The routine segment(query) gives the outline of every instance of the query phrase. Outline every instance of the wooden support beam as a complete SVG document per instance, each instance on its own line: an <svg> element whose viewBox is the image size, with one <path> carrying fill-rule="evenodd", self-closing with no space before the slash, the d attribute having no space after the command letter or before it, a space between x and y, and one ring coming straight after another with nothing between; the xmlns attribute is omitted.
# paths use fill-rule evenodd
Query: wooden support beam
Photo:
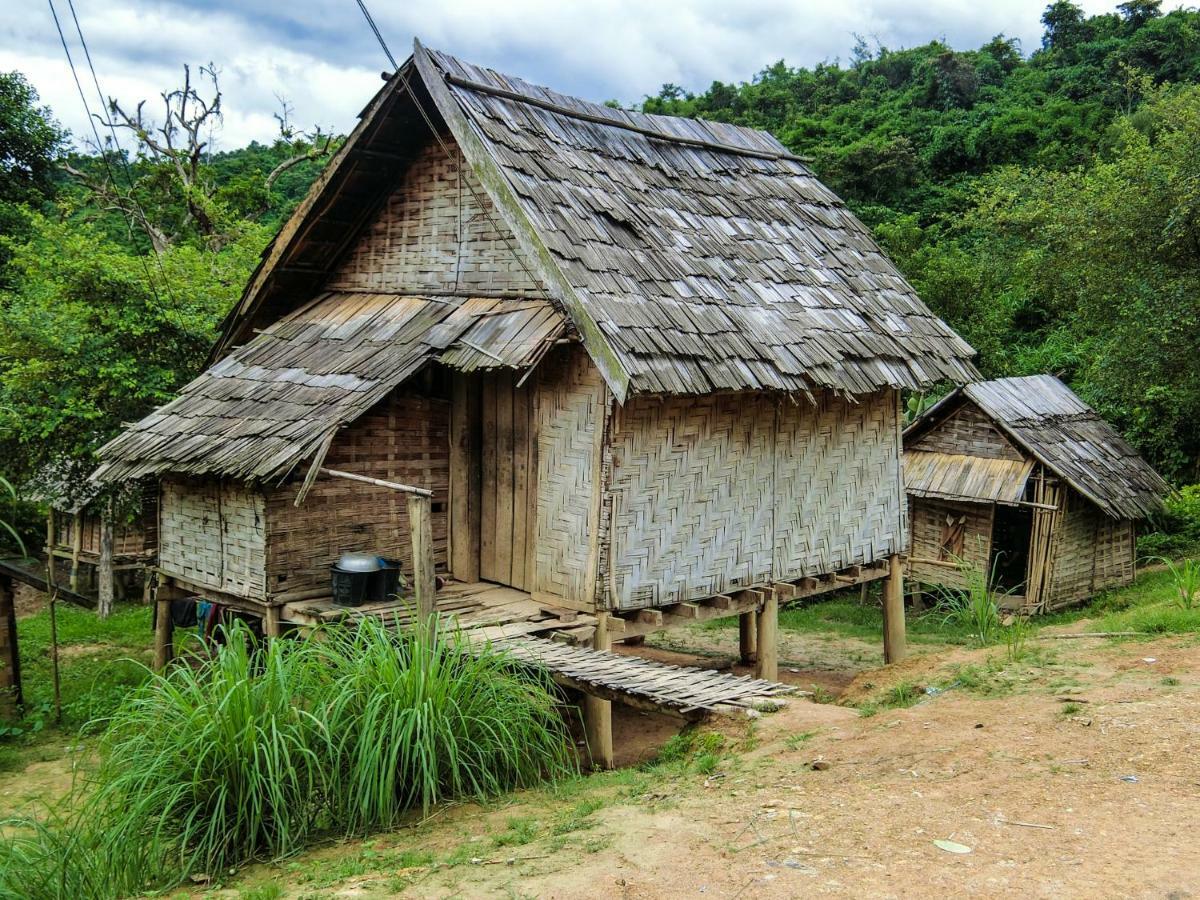
<svg viewBox="0 0 1200 900"><path fill-rule="evenodd" d="M587 742L593 766L602 769L613 769L614 758L612 724L612 701L585 693L584 714ZM596 650L609 651L611 647L608 630L609 613L598 611L596 628L593 638L593 646Z"/></svg>
<svg viewBox="0 0 1200 900"><path fill-rule="evenodd" d="M758 678L774 681L778 680L778 597L774 591L768 590L766 594L763 606L758 615L757 632L758 655L755 674Z"/></svg>
<svg viewBox="0 0 1200 900"><path fill-rule="evenodd" d="M451 386L449 469L450 504L449 518L450 570L459 581L474 582L479 580L481 524L481 467L479 463L479 432L480 394L477 381L464 373L454 372Z"/></svg>
<svg viewBox="0 0 1200 900"><path fill-rule="evenodd" d="M758 614L755 610L739 614L739 652L740 662L744 665L749 665L755 663L757 659L757 633L758 625L757 620Z"/></svg>
<svg viewBox="0 0 1200 900"><path fill-rule="evenodd" d="M737 604L733 597L725 594L720 594L702 601L702 605L708 606L725 611L733 610L737 608Z"/></svg>
<svg viewBox="0 0 1200 900"><path fill-rule="evenodd" d="M432 528L432 504L429 496L410 494L408 501L408 514L412 545L413 569L413 587L418 619L423 622L433 622L436 618L436 583Z"/></svg>
<svg viewBox="0 0 1200 900"><path fill-rule="evenodd" d="M23 699L17 627L14 605L14 582L10 577L0 575L0 719L14 721L20 716Z"/></svg>
<svg viewBox="0 0 1200 900"><path fill-rule="evenodd" d="M69 579L70 590L74 593L78 593L79 573L79 559L82 548L82 529L83 518L80 511L73 514L73 526L71 564Z"/></svg>
<svg viewBox="0 0 1200 900"><path fill-rule="evenodd" d="M171 616L171 602L181 593L170 581L159 574L159 581L155 595L154 671L162 674L173 659L173 624Z"/></svg>
<svg viewBox="0 0 1200 900"><path fill-rule="evenodd" d="M637 622L660 628L663 626L664 618L664 612L660 609L642 609L637 612L636 619Z"/></svg>
<svg viewBox="0 0 1200 900"><path fill-rule="evenodd" d="M113 564L114 549L113 544L113 502L110 496L102 501L100 513L100 553L97 571L98 584L97 595L97 613L100 618L106 618L111 614L114 600L114 586L115 578Z"/></svg>
<svg viewBox="0 0 1200 900"><path fill-rule="evenodd" d="M893 554L889 559L889 573L885 581L883 603L884 653L885 663L891 664L902 661L906 655L906 639L903 596L903 574L901 560L899 554Z"/></svg>
<svg viewBox="0 0 1200 900"><path fill-rule="evenodd" d="M280 606L275 604L270 604L265 609L262 621L263 632L265 637L269 639L274 639L280 637L282 633L280 614Z"/></svg>

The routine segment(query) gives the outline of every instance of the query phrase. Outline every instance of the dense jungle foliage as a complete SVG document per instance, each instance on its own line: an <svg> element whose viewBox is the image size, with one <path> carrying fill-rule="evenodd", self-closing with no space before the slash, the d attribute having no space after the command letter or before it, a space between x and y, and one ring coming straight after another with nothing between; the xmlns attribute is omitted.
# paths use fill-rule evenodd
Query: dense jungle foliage
<svg viewBox="0 0 1200 900"><path fill-rule="evenodd" d="M718 119L768 129L793 150L810 158L816 174L850 202L927 301L977 348L985 375L1057 372L1112 421L1169 477L1182 484L1200 478L1200 148L1200 11L1161 11L1159 0L1131 0L1107 15L1088 16L1067 0L1045 9L1043 46L1027 49L1001 35L976 50L957 51L939 42L897 51L859 41L849 61L796 69L777 62L743 84L715 84L696 96L669 84L641 105L647 111ZM128 154L75 151L19 72L0 77L0 474L19 484L50 468L85 472L93 448L167 397L199 369L218 327L274 230L303 194L331 147L328 136L298 134L282 114L278 141L211 155L178 139L168 148L153 128L109 110ZM211 66L183 88L201 99Z"/></svg>

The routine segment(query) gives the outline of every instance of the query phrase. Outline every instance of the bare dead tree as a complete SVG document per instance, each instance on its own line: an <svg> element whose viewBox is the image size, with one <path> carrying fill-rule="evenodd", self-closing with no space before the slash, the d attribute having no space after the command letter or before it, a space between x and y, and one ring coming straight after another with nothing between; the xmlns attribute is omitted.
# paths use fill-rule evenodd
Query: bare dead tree
<svg viewBox="0 0 1200 900"><path fill-rule="evenodd" d="M138 156L158 164L171 174L183 203L183 219L168 226L165 221L154 221L133 195L132 185L125 189L113 183L111 169L99 177L67 165L64 170L91 191L103 209L121 212L131 224L144 232L157 252L165 249L193 228L210 246L220 246L226 240L226 229L232 226L216 199L217 187L204 163L209 134L223 122L222 95L217 67L211 63L199 67L195 82L191 66L185 64L183 86L160 95L164 106L161 120L147 118L145 99L130 111L114 98L108 98L108 119L97 117L106 128L120 129L135 136ZM327 156L332 150L332 138L318 127L311 133L299 133L291 123L293 108L280 96L281 112L274 115L280 126L280 139L297 151L274 167L264 180L267 194L282 174L300 164ZM252 217L264 214L269 207L265 202Z"/></svg>

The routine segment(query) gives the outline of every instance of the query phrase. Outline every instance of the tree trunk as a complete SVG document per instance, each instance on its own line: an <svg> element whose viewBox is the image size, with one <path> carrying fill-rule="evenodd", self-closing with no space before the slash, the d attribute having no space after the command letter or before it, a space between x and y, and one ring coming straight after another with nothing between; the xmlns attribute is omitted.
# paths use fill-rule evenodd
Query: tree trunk
<svg viewBox="0 0 1200 900"><path fill-rule="evenodd" d="M98 598L97 611L100 618L107 618L112 612L114 596L113 539L113 504L110 497L103 503L100 519L100 554L98 570Z"/></svg>

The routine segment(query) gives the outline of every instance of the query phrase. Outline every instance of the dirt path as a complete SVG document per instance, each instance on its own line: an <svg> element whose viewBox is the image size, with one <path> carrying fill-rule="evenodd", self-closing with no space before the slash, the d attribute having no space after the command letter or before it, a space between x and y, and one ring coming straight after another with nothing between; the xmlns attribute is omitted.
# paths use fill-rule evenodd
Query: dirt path
<svg viewBox="0 0 1200 900"><path fill-rule="evenodd" d="M587 779L598 798L578 831L561 825L575 798L527 794L499 809L459 808L411 832L383 837L369 846L383 866L361 861L362 845L346 844L317 854L280 875L288 896L613 898L857 896L904 897L1185 897L1200 893L1200 857L1194 843L1200 820L1200 716L1200 649L1194 640L1172 639L1083 648L1080 641L1010 671L997 665L973 691L1014 691L993 698L959 688L930 697L914 707L863 717L850 708L802 702L734 729L732 739L740 749L709 774L615 774ZM936 681L963 665L988 673L986 653L956 651L922 658L900 675ZM391 852L409 860L416 852L431 853L443 863L393 867L384 862ZM850 690L865 693L887 687L880 672L862 675ZM938 849L934 840L949 840L971 848L965 855ZM362 871L337 878L352 859ZM248 883L271 875L261 869Z"/></svg>

